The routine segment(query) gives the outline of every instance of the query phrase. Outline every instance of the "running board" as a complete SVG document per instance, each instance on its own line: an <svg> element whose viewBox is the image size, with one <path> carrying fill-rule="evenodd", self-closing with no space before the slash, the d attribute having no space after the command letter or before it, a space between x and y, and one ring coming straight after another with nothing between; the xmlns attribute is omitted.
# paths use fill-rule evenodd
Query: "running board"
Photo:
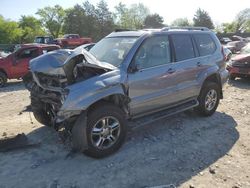
<svg viewBox="0 0 250 188"><path fill-rule="evenodd" d="M197 106L199 105L199 102L197 100L193 100L170 108L157 112L154 113L149 115L146 115L137 119L131 120L129 124L129 125L132 129L136 129L147 124L153 123L154 122L160 119L162 119L175 114L182 112Z"/></svg>

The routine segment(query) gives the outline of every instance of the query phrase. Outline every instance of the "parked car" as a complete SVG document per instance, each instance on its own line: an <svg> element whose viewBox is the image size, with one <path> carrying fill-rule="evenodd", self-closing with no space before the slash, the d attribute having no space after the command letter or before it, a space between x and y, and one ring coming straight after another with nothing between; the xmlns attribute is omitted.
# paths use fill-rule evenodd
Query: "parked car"
<svg viewBox="0 0 250 188"><path fill-rule="evenodd" d="M71 133L74 148L92 157L100 158L111 154L119 149L124 141L128 126L141 125L183 111L194 108L197 113L203 116L210 116L215 112L220 100L223 96L222 87L228 77L228 72L225 68L225 55L219 40L213 32L206 28L178 28L174 27L155 30L129 31L112 33L100 41L88 52L79 48L71 53L67 50L58 52L52 52L34 59L30 63L33 84L30 88L31 94L31 104L34 117L42 124L53 127L57 130L63 127Z"/></svg>
<svg viewBox="0 0 250 188"><path fill-rule="evenodd" d="M22 77L26 74L28 73L28 69L29 61L34 58L38 56L47 52L55 50L60 48L60 46L55 45L51 45L31 44L27 44L25 45L21 45L17 46L16 51L12 53L6 57L0 59L0 87L6 86L5 85L8 79L18 79Z"/></svg>
<svg viewBox="0 0 250 188"><path fill-rule="evenodd" d="M56 42L52 36L37 36L34 41L34 43L45 44L55 44Z"/></svg>
<svg viewBox="0 0 250 188"><path fill-rule="evenodd" d="M235 56L231 60L227 65L227 71L228 69L230 76L228 77L232 80L233 80L237 77L249 77L250 75L250 43L247 45L242 49L240 54Z"/></svg>
<svg viewBox="0 0 250 188"><path fill-rule="evenodd" d="M227 44L228 42L232 42L232 40L231 39L227 37L224 37L220 39L221 44Z"/></svg>
<svg viewBox="0 0 250 188"><path fill-rule="evenodd" d="M228 44L224 46L229 49L232 53L236 53L240 51L246 44L246 42L240 41L233 41L228 43L226 43Z"/></svg>
<svg viewBox="0 0 250 188"><path fill-rule="evenodd" d="M226 58L226 61L229 61L231 59L232 55L231 49L230 51L227 47L223 46L224 53Z"/></svg>
<svg viewBox="0 0 250 188"><path fill-rule="evenodd" d="M231 37L232 41L239 41L244 42L248 42L248 40L247 39L240 36L235 35Z"/></svg>
<svg viewBox="0 0 250 188"><path fill-rule="evenodd" d="M89 43L92 43L92 39L88 37L81 38L78 34L67 34L62 37L64 38L59 38L55 40L55 42L56 44L61 46L63 48L74 48L81 45Z"/></svg>

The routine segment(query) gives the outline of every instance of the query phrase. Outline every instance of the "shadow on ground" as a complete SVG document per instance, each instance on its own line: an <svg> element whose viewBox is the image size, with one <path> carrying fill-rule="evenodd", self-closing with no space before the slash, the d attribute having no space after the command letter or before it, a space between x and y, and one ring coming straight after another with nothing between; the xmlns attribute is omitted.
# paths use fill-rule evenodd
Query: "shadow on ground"
<svg viewBox="0 0 250 188"><path fill-rule="evenodd" d="M6 83L6 85L2 88L0 88L0 92L10 92L22 90L25 90L24 84L23 84L22 80L11 80L11 81Z"/></svg>
<svg viewBox="0 0 250 188"><path fill-rule="evenodd" d="M87 157L82 154L76 154L70 157L66 157L71 149L60 143L57 133L51 129L44 127L35 130L28 135L31 140L43 142L39 148L0 154L0 181L3 186L12 187L47 187L55 184L64 187L144 187L163 185L172 185L177 186L185 182L206 168L212 165L216 161L227 154L239 138L239 134L236 128L237 124L232 117L224 113L216 112L212 117L202 118L195 115L191 112L187 112L162 120L156 122L152 125L148 125L129 133L127 140L123 147L115 154L107 158L98 160Z"/></svg>

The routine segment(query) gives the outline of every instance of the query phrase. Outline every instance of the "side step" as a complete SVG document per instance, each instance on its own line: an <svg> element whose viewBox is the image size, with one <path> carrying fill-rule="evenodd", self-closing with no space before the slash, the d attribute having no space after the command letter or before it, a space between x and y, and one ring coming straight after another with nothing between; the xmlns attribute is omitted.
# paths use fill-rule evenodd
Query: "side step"
<svg viewBox="0 0 250 188"><path fill-rule="evenodd" d="M154 113L149 115L146 115L137 119L131 120L130 123L130 128L135 129L136 129L147 124L153 123L154 121L176 114L180 112L182 112L197 106L199 105L199 102L196 100L192 100L170 108L160 111Z"/></svg>

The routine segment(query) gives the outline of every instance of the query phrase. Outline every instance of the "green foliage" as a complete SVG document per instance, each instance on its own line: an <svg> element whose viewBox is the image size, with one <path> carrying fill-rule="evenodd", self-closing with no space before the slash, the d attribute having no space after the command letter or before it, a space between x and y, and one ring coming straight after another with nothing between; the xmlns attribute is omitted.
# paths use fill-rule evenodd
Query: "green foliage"
<svg viewBox="0 0 250 188"><path fill-rule="evenodd" d="M116 19L116 23L118 27L128 29L142 29L144 25L145 18L149 15L150 12L148 8L141 3L137 4L133 4L130 8L127 8L125 4L119 3L118 6L115 7L115 11L114 16Z"/></svg>
<svg viewBox="0 0 250 188"><path fill-rule="evenodd" d="M236 31L236 22L232 22L230 23L223 23L222 26L223 33L235 33Z"/></svg>
<svg viewBox="0 0 250 188"><path fill-rule="evenodd" d="M42 9L38 9L38 10L36 14L39 15L41 19L40 20L43 25L49 32L54 38L57 38L61 32L64 21L65 16L65 12L63 8L59 5L55 5L54 7L49 7L49 6Z"/></svg>
<svg viewBox="0 0 250 188"><path fill-rule="evenodd" d="M191 26L192 25L188 20L187 18L178 18L174 20L171 24L173 26L183 27L187 26Z"/></svg>
<svg viewBox="0 0 250 188"><path fill-rule="evenodd" d="M162 18L159 14L152 14L150 15L149 15L145 18L144 23L144 27L147 28L160 28L164 26L163 22L164 22L163 16Z"/></svg>
<svg viewBox="0 0 250 188"><path fill-rule="evenodd" d="M22 30L18 27L18 23L14 21L6 20L1 16L0 17L0 44L7 44L16 43L20 42L20 39L22 35Z"/></svg>
<svg viewBox="0 0 250 188"><path fill-rule="evenodd" d="M44 30L41 26L41 22L39 20L32 16L21 16L21 19L19 21L19 28L23 29L22 30L22 34L21 39L20 39L22 43L29 43L33 42L36 36L40 36L45 35L45 31Z"/></svg>
<svg viewBox="0 0 250 188"><path fill-rule="evenodd" d="M243 10L238 13L235 20L236 28L236 32L250 32L250 8L247 8Z"/></svg>
<svg viewBox="0 0 250 188"><path fill-rule="evenodd" d="M214 29L214 25L211 18L208 13L207 11L206 13L206 11L199 8L196 12L193 19L194 25L194 26L201 27L206 27L210 29Z"/></svg>

